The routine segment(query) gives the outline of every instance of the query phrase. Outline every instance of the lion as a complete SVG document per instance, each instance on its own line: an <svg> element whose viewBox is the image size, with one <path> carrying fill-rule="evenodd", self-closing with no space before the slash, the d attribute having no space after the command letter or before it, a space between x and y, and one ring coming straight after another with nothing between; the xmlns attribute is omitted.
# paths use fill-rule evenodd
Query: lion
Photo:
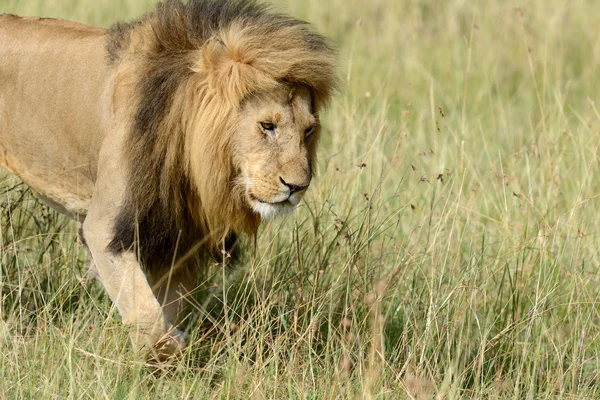
<svg viewBox="0 0 600 400"><path fill-rule="evenodd" d="M253 238L261 221L288 214L299 204L311 182L320 130L319 111L329 102L337 86L336 57L331 42L307 24L250 0L167 0L139 19L104 29L62 20L0 15L0 165L29 185L49 206L81 222L80 240L89 250L97 275L129 330L133 346L167 358L186 348L186 335L179 324L186 315L187 297L207 264L229 256L241 234Z"/></svg>

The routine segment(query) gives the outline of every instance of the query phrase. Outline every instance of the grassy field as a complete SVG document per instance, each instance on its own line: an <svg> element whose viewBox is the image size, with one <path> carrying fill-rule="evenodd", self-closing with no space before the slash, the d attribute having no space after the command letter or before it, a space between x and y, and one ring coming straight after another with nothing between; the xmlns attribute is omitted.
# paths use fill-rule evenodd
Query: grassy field
<svg viewBox="0 0 600 400"><path fill-rule="evenodd" d="M304 203L291 218L262 226L256 252L246 255L240 267L229 273L215 267L194 298L195 320L190 323L191 345L180 365L166 372L149 368L133 353L119 317L98 283L86 276L85 253L76 240L77 225L42 206L22 183L7 175L0 175L0 398L69 398L360 399L547 398L586 399L600 398L600 256L598 248L600 229L600 156L600 77L599 9L593 0L502 1L352 0L278 0L277 7L308 21L337 42L344 88L325 115L318 174ZM0 0L0 12L60 17L103 26L138 15L154 6L151 0Z"/></svg>

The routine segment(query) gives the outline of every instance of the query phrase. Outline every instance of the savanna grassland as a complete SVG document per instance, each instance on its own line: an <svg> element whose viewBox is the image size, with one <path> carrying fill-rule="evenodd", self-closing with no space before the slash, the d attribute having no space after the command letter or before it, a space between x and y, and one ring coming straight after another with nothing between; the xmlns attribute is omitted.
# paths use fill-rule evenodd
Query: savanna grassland
<svg viewBox="0 0 600 400"><path fill-rule="evenodd" d="M86 254L76 237L77 225L42 205L19 180L0 172L0 398L72 398L357 399L548 398L585 399L600 398L600 259L598 249L600 230L600 75L600 9L594 0L501 1L351 0L277 0L276 7L310 22L338 44L343 88L322 119L324 126L317 173L306 199L292 217L262 226L256 243L232 272L214 265L194 297L194 319L187 324L192 344L178 365L167 370L152 368L133 352L118 315L99 284L86 273ZM101 26L140 15L154 6L151 0L0 0L0 12L66 18Z"/></svg>

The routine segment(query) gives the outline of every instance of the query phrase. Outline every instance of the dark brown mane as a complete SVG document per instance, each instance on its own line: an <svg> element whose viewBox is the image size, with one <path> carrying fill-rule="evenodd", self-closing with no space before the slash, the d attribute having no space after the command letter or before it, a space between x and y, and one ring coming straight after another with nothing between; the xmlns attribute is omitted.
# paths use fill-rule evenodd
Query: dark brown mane
<svg viewBox="0 0 600 400"><path fill-rule="evenodd" d="M315 32L306 23L272 11L266 6L251 0L168 0L158 4L156 10L133 22L115 25L110 29L107 49L110 61L117 70L117 91L131 97L122 100L130 110L126 128L130 163L128 167L129 181L127 200L117 219L109 249L114 252L132 248L137 242L143 263L171 264L177 247L177 258L198 243L206 241L204 248L214 250L224 243L232 246L237 235L243 232L254 234L260 220L243 202L232 186L236 171L231 168L228 140L238 104L254 91L267 90L279 81L309 85L318 106L328 101L336 82L334 53L328 40Z"/></svg>

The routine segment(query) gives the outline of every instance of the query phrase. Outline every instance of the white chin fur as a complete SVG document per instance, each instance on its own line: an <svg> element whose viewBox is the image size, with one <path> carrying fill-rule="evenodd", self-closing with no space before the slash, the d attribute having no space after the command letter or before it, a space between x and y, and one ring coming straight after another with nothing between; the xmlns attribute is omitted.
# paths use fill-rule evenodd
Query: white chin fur
<svg viewBox="0 0 600 400"><path fill-rule="evenodd" d="M263 203L257 201L252 205L252 209L261 216L262 219L267 220L272 220L276 218L288 215L295 209L296 205L291 204L289 201L284 202L275 204Z"/></svg>

